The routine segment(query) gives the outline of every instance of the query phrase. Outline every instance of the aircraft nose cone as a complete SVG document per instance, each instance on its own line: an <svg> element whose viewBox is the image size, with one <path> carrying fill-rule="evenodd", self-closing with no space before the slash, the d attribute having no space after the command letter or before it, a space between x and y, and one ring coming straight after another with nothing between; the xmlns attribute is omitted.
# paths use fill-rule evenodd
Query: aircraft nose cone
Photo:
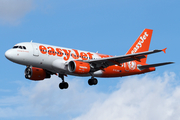
<svg viewBox="0 0 180 120"><path fill-rule="evenodd" d="M10 60L12 59L12 51L11 50L7 50L5 53L5 57Z"/></svg>

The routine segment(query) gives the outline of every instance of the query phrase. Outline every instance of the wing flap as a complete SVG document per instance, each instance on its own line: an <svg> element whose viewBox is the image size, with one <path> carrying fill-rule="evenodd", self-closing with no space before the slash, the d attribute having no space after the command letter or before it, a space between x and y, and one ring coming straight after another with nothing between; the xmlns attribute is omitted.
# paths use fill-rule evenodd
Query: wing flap
<svg viewBox="0 0 180 120"><path fill-rule="evenodd" d="M150 64L148 65L138 66L138 67L140 70L152 67L156 67L169 64L173 64L175 62L165 62L163 63Z"/></svg>

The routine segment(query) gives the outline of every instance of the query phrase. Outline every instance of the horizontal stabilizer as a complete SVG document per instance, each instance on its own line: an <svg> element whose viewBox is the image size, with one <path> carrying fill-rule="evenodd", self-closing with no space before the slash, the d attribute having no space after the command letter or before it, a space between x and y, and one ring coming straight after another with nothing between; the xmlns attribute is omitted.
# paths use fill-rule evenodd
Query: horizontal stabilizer
<svg viewBox="0 0 180 120"><path fill-rule="evenodd" d="M166 63L161 63L151 64L147 65L139 66L138 67L140 70L152 67L156 67L169 64L173 64L175 62L164 62Z"/></svg>

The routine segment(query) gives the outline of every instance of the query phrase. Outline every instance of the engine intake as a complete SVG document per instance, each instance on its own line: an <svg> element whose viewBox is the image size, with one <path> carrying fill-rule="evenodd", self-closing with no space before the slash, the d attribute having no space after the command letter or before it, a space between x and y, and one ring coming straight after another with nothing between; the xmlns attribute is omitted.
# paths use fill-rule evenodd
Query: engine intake
<svg viewBox="0 0 180 120"><path fill-rule="evenodd" d="M46 78L50 78L51 76L51 75L47 73L44 69L40 68L32 67L27 67L25 70L25 78L36 81L43 80Z"/></svg>
<svg viewBox="0 0 180 120"><path fill-rule="evenodd" d="M69 72L77 74L86 74L90 72L91 68L89 64L89 63L82 62L80 61L70 61L68 65L68 68Z"/></svg>

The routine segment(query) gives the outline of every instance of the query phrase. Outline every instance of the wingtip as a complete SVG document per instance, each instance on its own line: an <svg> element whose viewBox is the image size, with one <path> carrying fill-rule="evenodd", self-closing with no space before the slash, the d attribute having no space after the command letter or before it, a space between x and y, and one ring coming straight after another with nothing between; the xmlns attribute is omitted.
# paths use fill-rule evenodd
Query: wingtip
<svg viewBox="0 0 180 120"><path fill-rule="evenodd" d="M176 62L166 62L166 64L174 64Z"/></svg>
<svg viewBox="0 0 180 120"><path fill-rule="evenodd" d="M163 52L166 53L166 49L168 48L166 48L162 49Z"/></svg>

